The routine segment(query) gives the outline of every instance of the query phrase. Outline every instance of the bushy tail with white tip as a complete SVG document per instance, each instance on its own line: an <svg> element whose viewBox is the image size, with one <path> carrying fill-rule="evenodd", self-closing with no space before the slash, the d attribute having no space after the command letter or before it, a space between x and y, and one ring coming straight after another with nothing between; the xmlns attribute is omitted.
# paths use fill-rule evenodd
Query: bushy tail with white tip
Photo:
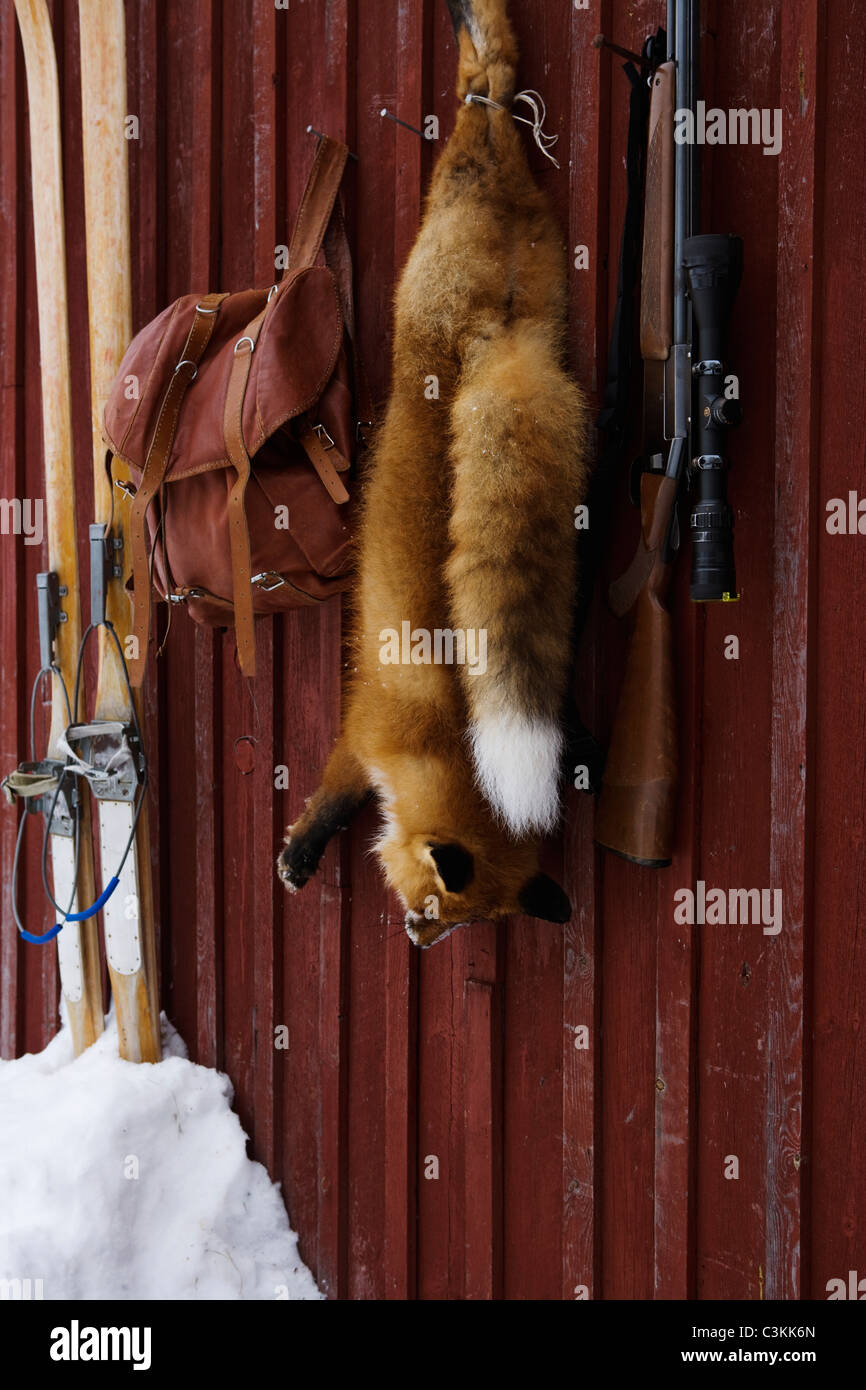
<svg viewBox="0 0 866 1390"><path fill-rule="evenodd" d="M584 409L580 389L563 374L549 333L527 321L504 332L479 351L474 367L466 372L452 409L453 502L450 529L452 549L448 567L452 625L472 634L472 650L485 658L460 668L470 717L468 731L479 786L491 806L515 835L549 832L559 815L559 782L564 744L561 720L571 662L572 620L576 574L574 507L580 499L583 476Z"/></svg>

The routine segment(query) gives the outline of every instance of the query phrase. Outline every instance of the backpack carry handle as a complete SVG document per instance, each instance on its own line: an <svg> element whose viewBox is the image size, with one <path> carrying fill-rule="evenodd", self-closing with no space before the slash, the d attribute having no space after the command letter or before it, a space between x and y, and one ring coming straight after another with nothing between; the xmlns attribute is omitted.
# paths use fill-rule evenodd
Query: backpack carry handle
<svg viewBox="0 0 866 1390"><path fill-rule="evenodd" d="M321 139L302 199L289 250L288 265L283 275L284 279L298 270L313 265L322 247L327 229L332 217L348 155L348 146L323 134Z"/></svg>

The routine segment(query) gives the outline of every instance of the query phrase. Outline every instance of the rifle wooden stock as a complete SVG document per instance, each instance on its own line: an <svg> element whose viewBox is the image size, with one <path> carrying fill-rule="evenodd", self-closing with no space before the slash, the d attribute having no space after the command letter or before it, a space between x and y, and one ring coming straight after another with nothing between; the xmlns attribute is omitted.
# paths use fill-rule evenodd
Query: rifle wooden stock
<svg viewBox="0 0 866 1390"><path fill-rule="evenodd" d="M654 74L649 118L641 292L640 331L641 354L644 360L664 360L668 357L672 340L673 268L674 141L673 130L675 80L675 63L668 62L661 65Z"/></svg>
<svg viewBox="0 0 866 1390"><path fill-rule="evenodd" d="M677 481L662 474L644 473L641 482L641 542L631 567L611 589L611 605L623 613L634 607L634 626L596 816L595 839L599 844L639 864L660 867L671 862L677 777L677 740L671 617L664 603L672 570L662 557L677 490Z"/></svg>

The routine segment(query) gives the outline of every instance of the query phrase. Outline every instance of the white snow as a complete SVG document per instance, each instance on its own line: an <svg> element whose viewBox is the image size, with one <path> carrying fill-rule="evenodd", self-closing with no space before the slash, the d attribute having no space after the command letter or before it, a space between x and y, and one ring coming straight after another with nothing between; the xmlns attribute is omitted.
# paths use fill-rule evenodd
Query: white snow
<svg viewBox="0 0 866 1390"><path fill-rule="evenodd" d="M0 1280L31 1280L31 1295L51 1299L209 1299L308 1300L322 1297L299 1255L280 1192L262 1165L247 1158L243 1129L231 1107L233 1089L227 1076L189 1061L183 1041L163 1017L163 1061L157 1065L128 1063L117 1058L117 1034L110 1018L104 1037L74 1060L67 1027L42 1052L0 1063Z"/></svg>

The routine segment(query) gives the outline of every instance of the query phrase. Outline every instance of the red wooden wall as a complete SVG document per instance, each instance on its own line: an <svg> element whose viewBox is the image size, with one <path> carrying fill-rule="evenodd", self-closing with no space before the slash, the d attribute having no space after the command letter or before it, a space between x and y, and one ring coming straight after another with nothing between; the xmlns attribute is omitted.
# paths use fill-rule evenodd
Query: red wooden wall
<svg viewBox="0 0 866 1390"><path fill-rule="evenodd" d="M866 397L866 286L859 218L866 39L856 0L707 0L703 46L707 93L718 105L783 109L783 150L777 159L752 146L715 149L706 165L706 226L743 236L747 262L731 337L747 417L732 446L741 604L704 610L689 606L683 565L675 594L684 771L674 866L656 874L595 853L589 799L573 795L563 840L549 850L576 904L567 929L524 921L465 929L423 957L413 951L368 852L373 813L328 852L320 877L289 901L272 872L280 832L310 792L339 725L340 613L337 604L259 627L259 677L250 691L238 675L231 638L196 629L178 616L147 693L164 1006L198 1060L228 1071L253 1151L282 1183L304 1256L331 1297L571 1299L582 1285L593 1298L824 1298L826 1281L866 1267L862 1096L864 751L866 630L858 601L866 580L863 538L826 533L826 500L866 488L859 406ZM384 105L415 126L435 112L445 138L453 122L454 45L442 0L253 0L128 0L129 110L140 117L140 140L131 143L135 327L186 290L267 284L316 147L307 125L346 138L359 158L347 178L363 348L377 399L387 393L392 287L414 237L435 147L378 116ZM634 47L665 17L661 0L514 1L524 84L543 91L562 169L532 156L574 245L590 246L590 271L571 271L572 366L598 401L624 196L626 79L589 45L599 29ZM0 218L2 222L0 496L38 496L41 478L38 350L23 68L10 0L0 5ZM15 815L1 811L0 1047L4 1056L41 1047L55 1030L57 979L52 953L17 945L8 899ZM0 541L0 766L25 756L27 694L37 655L33 593L40 552L4 536ZM72 344L86 341L76 6L53 0L63 93ZM756 926L676 926L673 892L700 879L712 887L782 888L785 926L777 937ZM623 634L599 604L579 657L578 700L586 719L606 736L622 662ZM83 563L90 466L86 360L74 356ZM635 543L636 517L622 503L610 552L611 576ZM35 858L23 884L28 918L41 919ZM289 766L290 791L274 792L274 765ZM289 1050L274 1050L276 1025L289 1027ZM739 636L739 660L724 659L727 635ZM724 1177L727 1155L739 1157L739 1179ZM578 1026L589 1026L589 1049L575 1047Z"/></svg>

